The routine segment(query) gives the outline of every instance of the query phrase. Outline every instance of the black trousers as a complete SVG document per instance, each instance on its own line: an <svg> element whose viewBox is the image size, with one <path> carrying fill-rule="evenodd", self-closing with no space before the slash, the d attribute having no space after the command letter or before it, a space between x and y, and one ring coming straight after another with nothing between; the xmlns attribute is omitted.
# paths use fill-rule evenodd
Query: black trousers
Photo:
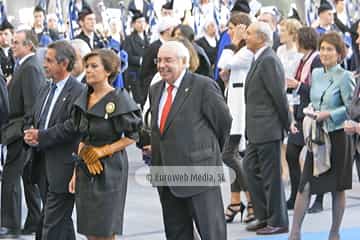
<svg viewBox="0 0 360 240"><path fill-rule="evenodd" d="M137 103L141 104L144 100L144 94L142 91L141 85L140 82L139 75L138 71L132 71L128 70L125 75L125 88L130 92L131 92L136 103Z"/></svg>
<svg viewBox="0 0 360 240"><path fill-rule="evenodd" d="M235 178L233 182L231 184L231 192L235 192L246 191L246 178L244 178L243 168L242 163L242 159L239 153L239 146L241 138L241 135L230 135L226 140L224 145L222 154L223 162L235 172Z"/></svg>
<svg viewBox="0 0 360 240"><path fill-rule="evenodd" d="M284 189L281 177L281 143L280 139L275 141L258 144L249 143L247 146L244 162L244 167L247 177L248 189L252 198L253 205L256 218L263 221L266 221L268 225L279 227L283 227L288 226L288 217Z"/></svg>
<svg viewBox="0 0 360 240"><path fill-rule="evenodd" d="M57 193L48 191L48 183L46 177L46 162L41 153L37 154L38 159L37 172L37 176L33 176L36 178L36 181L39 186L41 198L44 206L41 213L41 220L36 233L35 240L74 240L76 239L74 227L73 222L71 217L73 210L75 198L73 194L67 193Z"/></svg>
<svg viewBox="0 0 360 240"><path fill-rule="evenodd" d="M226 240L226 229L225 218L223 210L223 204L220 189L220 187L214 188L210 190L202 192L194 196L186 198L181 198L174 196L170 189L167 187L159 187L158 190L162 207L163 219L165 227L166 239L169 240L189 240L194 239L193 232L193 220L195 223L198 231L202 239L211 240Z"/></svg>
<svg viewBox="0 0 360 240"><path fill-rule="evenodd" d="M360 182L360 154L358 153L355 154L354 162L355 162L358 175L359 180Z"/></svg>
<svg viewBox="0 0 360 240"><path fill-rule="evenodd" d="M19 231L21 227L21 176L23 181L26 204L28 209L28 214L25 223L24 228L35 230L40 220L40 215L41 201L38 187L31 182L31 166L30 162L27 162L28 153L24 150L22 139L7 146L7 156L3 171L3 175L1 191L1 226L12 229L12 230Z"/></svg>
<svg viewBox="0 0 360 240"><path fill-rule="evenodd" d="M286 158L288 165L291 184L291 189L290 200L295 201L298 188L300 181L301 173L301 169L300 165L299 160L300 153L303 147L304 146L302 146L289 143L287 145L286 154Z"/></svg>
<svg viewBox="0 0 360 240"><path fill-rule="evenodd" d="M67 193L56 193L48 192L46 202L44 213L43 227L42 232L42 236L41 240L76 240L74 225L71 217L72 215L74 204L75 199L73 194Z"/></svg>

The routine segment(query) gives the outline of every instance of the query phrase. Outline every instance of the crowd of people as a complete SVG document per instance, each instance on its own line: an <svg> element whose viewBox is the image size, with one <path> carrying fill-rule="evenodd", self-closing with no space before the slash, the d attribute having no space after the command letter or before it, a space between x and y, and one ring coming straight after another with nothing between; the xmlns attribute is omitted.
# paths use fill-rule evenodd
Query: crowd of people
<svg viewBox="0 0 360 240"><path fill-rule="evenodd" d="M227 240L226 223L234 222L238 214L246 229L260 235L289 233L289 240L301 240L301 229L305 214L322 211L324 194L332 193L332 221L328 240L339 240L341 223L345 212L345 191L352 188L352 171L354 161L360 174L360 150L359 145L360 125L359 84L360 58L360 21L350 22L345 16L344 0L322 1L317 9L318 17L310 26L305 25L297 14L283 17L275 7L262 7L256 0L218 1L203 0L196 4L191 2L165 1L159 6L155 25L147 1L130 1L128 8L129 27L119 20L108 19L108 28L96 24L97 16L84 0L75 2L78 29L72 29L75 38L59 29L56 16L37 6L33 10L34 24L29 29L22 25L15 27L6 19L0 24L0 109L2 178L1 183L1 218L0 239L17 237L21 234L35 234L36 240L75 240L74 224L71 215L76 204L77 231L91 240L114 239L123 233L123 227L129 165L126 147L134 143L141 150L144 163L150 166L150 174L175 174L171 169L210 174L210 169L223 169L223 163L234 172L229 206L224 207L219 182L211 185L197 184L184 185L152 181L159 194L166 237L170 240L193 239L196 231L203 240ZM28 212L24 226L21 226L21 179ZM290 195L286 201L283 176L287 163L290 180ZM288 210L295 210L290 229ZM311 195L317 195L313 205L309 208Z"/></svg>

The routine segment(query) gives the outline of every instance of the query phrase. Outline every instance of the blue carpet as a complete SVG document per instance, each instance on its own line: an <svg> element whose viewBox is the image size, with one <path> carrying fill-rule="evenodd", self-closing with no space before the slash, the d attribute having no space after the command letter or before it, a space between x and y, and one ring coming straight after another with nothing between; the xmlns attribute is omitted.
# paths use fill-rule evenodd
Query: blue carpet
<svg viewBox="0 0 360 240"><path fill-rule="evenodd" d="M341 239L344 240L360 240L360 228L352 228L350 229L343 229L341 232ZM313 233L303 233L302 238L302 240L327 240L328 234L328 232L315 232ZM287 240L288 235L286 234L280 234L282 235L278 235L269 237L259 237L243 239L241 240Z"/></svg>

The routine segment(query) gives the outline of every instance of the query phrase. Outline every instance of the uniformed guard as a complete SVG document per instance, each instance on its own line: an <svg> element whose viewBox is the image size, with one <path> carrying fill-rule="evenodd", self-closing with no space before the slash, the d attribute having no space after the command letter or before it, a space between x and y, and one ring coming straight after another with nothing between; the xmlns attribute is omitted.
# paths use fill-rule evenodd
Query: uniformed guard
<svg viewBox="0 0 360 240"><path fill-rule="evenodd" d="M13 38L13 32L14 28L6 19L0 26L0 59L1 69L6 79L10 79L13 73L15 64L15 60L11 47L12 42Z"/></svg>

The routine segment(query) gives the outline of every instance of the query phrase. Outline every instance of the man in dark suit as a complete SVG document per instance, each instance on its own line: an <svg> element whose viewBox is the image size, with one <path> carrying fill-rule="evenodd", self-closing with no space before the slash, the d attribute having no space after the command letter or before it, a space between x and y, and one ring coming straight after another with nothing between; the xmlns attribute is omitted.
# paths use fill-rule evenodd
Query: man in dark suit
<svg viewBox="0 0 360 240"><path fill-rule="evenodd" d="M1 221L0 238L5 238L16 237L20 230L21 224L21 189L20 178L23 178L25 197L28 209L28 215L24 227L24 233L30 233L35 231L40 219L40 199L38 187L31 183L30 175L31 171L31 161L27 149L25 149L23 139L23 130L30 127L25 124L32 113L32 108L34 104L34 100L41 86L45 81L43 71L34 53L37 42L36 37L30 30L22 30L15 33L14 37L13 50L14 55L19 61L16 67L12 78L8 86L10 111L8 123L4 126L2 134L2 140L3 144L7 145L7 153L6 162L4 167L1 191Z"/></svg>
<svg viewBox="0 0 360 240"><path fill-rule="evenodd" d="M356 79L357 85L354 91L352 102L350 108L349 114L351 119L352 120L357 122L357 124L351 124L351 122L347 121L345 123L344 129L347 133L352 134L357 133L354 135L355 149L355 161L359 179L360 181L360 122L360 75L357 75ZM360 50L360 24L358 24L357 29L357 34L356 42L358 50Z"/></svg>
<svg viewBox="0 0 360 240"><path fill-rule="evenodd" d="M6 85L6 81L4 76L0 68L0 156L1 164L3 164L2 160L3 160L2 156L1 135L1 129L2 125L6 123L8 119L9 104L8 99L8 93Z"/></svg>
<svg viewBox="0 0 360 240"><path fill-rule="evenodd" d="M25 131L24 139L26 143L33 147L35 153L33 167L33 175L40 187L41 194L45 204L43 212L43 227L38 230L36 234L36 239L41 240L75 240L75 234L73 224L71 217L74 204L74 196L68 192L68 184L73 173L74 165L72 159L72 153L77 151L77 147L79 143L79 137L71 124L71 113L72 105L83 89L83 85L70 75L75 62L75 51L69 43L64 41L58 41L49 45L44 62L44 67L47 77L53 81L43 87L36 100L32 124L35 127Z"/></svg>
<svg viewBox="0 0 360 240"><path fill-rule="evenodd" d="M4 76L0 69L0 145L1 143L1 126L5 123L7 122L8 116L9 106L8 97L8 93L6 85L6 81Z"/></svg>
<svg viewBox="0 0 360 240"><path fill-rule="evenodd" d="M15 59L13 55L11 47L13 39L13 31L14 29L12 25L5 19L1 25L0 26L0 62L2 71L6 79L10 79L14 71Z"/></svg>
<svg viewBox="0 0 360 240"><path fill-rule="evenodd" d="M91 8L83 8L83 9L79 14L79 24L81 28L81 30L80 34L75 37L83 40L89 45L90 49L102 48L106 47L106 43L105 43L103 38L96 33L95 24L96 26L96 17L94 13Z"/></svg>
<svg viewBox="0 0 360 240"><path fill-rule="evenodd" d="M2 125L6 123L8 119L9 104L8 99L8 93L6 85L6 80L0 68L0 161L1 167L4 163L4 154L3 149L4 149L1 142L1 131ZM0 179L1 177L2 171L0 171Z"/></svg>
<svg viewBox="0 0 360 240"><path fill-rule="evenodd" d="M255 214L258 221L247 226L247 230L252 231L257 231L257 234L271 234L288 232L288 218L284 191L281 178L280 148L284 133L290 126L290 117L288 104L285 91L285 74L281 63L279 59L271 48L272 40L272 31L269 25L263 22L258 22L250 25L247 31L246 45L255 54L254 61L246 78L245 91L246 117L246 136L248 140L248 144L244 161L244 167L247 174L249 191L252 198Z"/></svg>
<svg viewBox="0 0 360 240"><path fill-rule="evenodd" d="M147 34L145 32L146 25L146 21L144 15L139 12L134 12L132 19L132 26L134 30L125 40L124 45L124 49L128 55L128 68L125 74L125 86L128 90L132 92L134 100L138 103L141 103L145 97L140 84L140 71L143 60L145 49L149 46L149 42L147 38Z"/></svg>
<svg viewBox="0 0 360 240"><path fill-rule="evenodd" d="M144 104L147 96L152 79L157 72L156 62L158 51L162 44L167 41L171 39L172 32L174 28L177 24L174 18L167 16L161 19L157 27L158 32L160 36L159 39L150 44L145 50L141 67L140 74L140 78L139 76L142 91L145 97L143 100L142 104Z"/></svg>
<svg viewBox="0 0 360 240"><path fill-rule="evenodd" d="M151 137L152 149L152 176L156 176L159 165L162 173L172 175L166 167L174 167L179 170L179 166L185 166L185 172L191 175L199 165L205 175L210 167L222 171L222 165L221 150L226 137L229 133L231 122L231 118L228 108L216 83L209 78L189 72L186 68L189 60L189 52L183 44L175 41L170 41L163 44L158 53L158 70L163 80L152 86L150 90L151 112L151 123L152 133ZM226 230L222 199L219 184L210 185L202 184L195 186L191 184L184 186L167 182L156 182L152 184L157 186L161 202L166 235L168 240L186 240L193 239L193 221L194 221L202 239L213 240L226 240Z"/></svg>

